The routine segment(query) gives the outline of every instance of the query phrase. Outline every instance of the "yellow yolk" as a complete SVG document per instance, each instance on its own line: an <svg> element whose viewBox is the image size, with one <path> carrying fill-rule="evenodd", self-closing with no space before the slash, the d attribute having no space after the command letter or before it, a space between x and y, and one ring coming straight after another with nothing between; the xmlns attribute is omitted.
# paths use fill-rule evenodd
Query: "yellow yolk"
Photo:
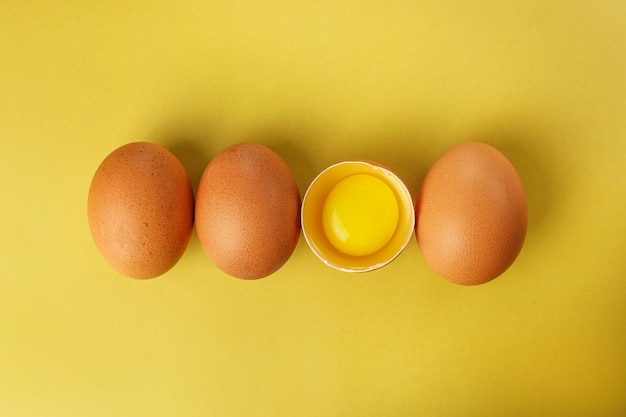
<svg viewBox="0 0 626 417"><path fill-rule="evenodd" d="M397 201L393 192L387 184L379 178L366 174L356 174L343 179L332 188L323 205L322 222L325 235L334 247L345 254L355 256L365 256L376 252L384 247L392 237L396 229L399 216L399 210Z"/></svg>

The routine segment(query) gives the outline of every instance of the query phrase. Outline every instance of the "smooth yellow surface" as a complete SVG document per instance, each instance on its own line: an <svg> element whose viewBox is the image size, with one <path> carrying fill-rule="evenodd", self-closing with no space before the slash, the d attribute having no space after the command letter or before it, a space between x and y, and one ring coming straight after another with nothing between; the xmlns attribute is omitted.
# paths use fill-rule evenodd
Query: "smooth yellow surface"
<svg viewBox="0 0 626 417"><path fill-rule="evenodd" d="M385 182L375 176L364 174L356 174L343 179L334 186L329 193L324 203L322 217L324 231L329 240L336 248L344 253L355 256L364 256L369 255L383 248L392 237L397 227L399 214L398 204L394 193Z"/></svg>
<svg viewBox="0 0 626 417"><path fill-rule="evenodd" d="M622 416L626 410L626 2L611 0L585 1L340 0L302 1L4 1L0 8L0 416L102 416L291 416ZM150 140L168 147L183 161L195 186L204 167L219 150L239 141L258 141L277 151L293 169L302 193L316 174L332 163L351 158L375 159L396 171L415 193L428 166L455 143L479 139L498 147L518 169L529 199L529 228L525 246L512 268L490 284L468 289L440 279L425 263L414 240L394 262L374 272L356 275L333 270L318 260L302 240L289 262L275 275L256 282L238 281L220 272L204 255L195 236L179 264L158 279L142 282L121 277L103 261L91 240L85 212L90 179L103 158L117 146L136 140Z"/></svg>

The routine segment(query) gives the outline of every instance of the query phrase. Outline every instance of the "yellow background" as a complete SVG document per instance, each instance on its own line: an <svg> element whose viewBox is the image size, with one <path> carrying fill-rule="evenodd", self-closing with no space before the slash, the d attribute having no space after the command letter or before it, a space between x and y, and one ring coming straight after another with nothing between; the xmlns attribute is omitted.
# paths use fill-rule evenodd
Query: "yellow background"
<svg viewBox="0 0 626 417"><path fill-rule="evenodd" d="M626 5L620 0L577 1L351 0L291 1L87 1L1 0L0 7L0 416L338 416L623 416L626 411ZM529 205L529 232L519 259L503 276L484 286L467 288L447 283L426 265L414 240L395 262L378 271L359 276L333 271L317 260L301 238L295 254L277 274L257 282L242 282L224 275L204 256L195 234L185 255L169 273L150 281L134 281L116 274L101 258L91 239L86 218L87 190L100 160L120 145L146 139L169 147L185 165L195 186L209 159L230 144L243 141L261 142L278 152L294 170L302 194L315 175L330 164L349 158L371 158L394 168L415 193L428 166L455 143L481 139L499 148L514 163L526 188Z"/></svg>

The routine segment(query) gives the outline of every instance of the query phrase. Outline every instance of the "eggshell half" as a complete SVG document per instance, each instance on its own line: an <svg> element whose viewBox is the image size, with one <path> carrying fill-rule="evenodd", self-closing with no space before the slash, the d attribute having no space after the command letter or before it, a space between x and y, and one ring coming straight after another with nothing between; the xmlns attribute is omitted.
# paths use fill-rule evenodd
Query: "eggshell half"
<svg viewBox="0 0 626 417"><path fill-rule="evenodd" d="M487 282L502 274L516 259L523 245L527 228L527 202L520 178L513 166L505 156L492 146L477 141L456 146L441 156L429 170L423 182L416 204L416 233L418 244L427 263L438 273L449 281L464 285L475 285Z"/></svg>

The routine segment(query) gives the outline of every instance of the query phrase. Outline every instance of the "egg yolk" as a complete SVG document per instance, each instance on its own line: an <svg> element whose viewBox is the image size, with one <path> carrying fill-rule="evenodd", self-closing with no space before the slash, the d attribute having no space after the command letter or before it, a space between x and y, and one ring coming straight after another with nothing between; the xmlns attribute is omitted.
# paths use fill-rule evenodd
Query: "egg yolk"
<svg viewBox="0 0 626 417"><path fill-rule="evenodd" d="M397 200L392 190L383 180L368 174L356 174L345 178L336 184L329 193L324 203L322 217L323 230L330 243L338 250L345 254L355 256L365 256L376 252L381 249L389 242L395 231L398 223L399 211Z"/></svg>

